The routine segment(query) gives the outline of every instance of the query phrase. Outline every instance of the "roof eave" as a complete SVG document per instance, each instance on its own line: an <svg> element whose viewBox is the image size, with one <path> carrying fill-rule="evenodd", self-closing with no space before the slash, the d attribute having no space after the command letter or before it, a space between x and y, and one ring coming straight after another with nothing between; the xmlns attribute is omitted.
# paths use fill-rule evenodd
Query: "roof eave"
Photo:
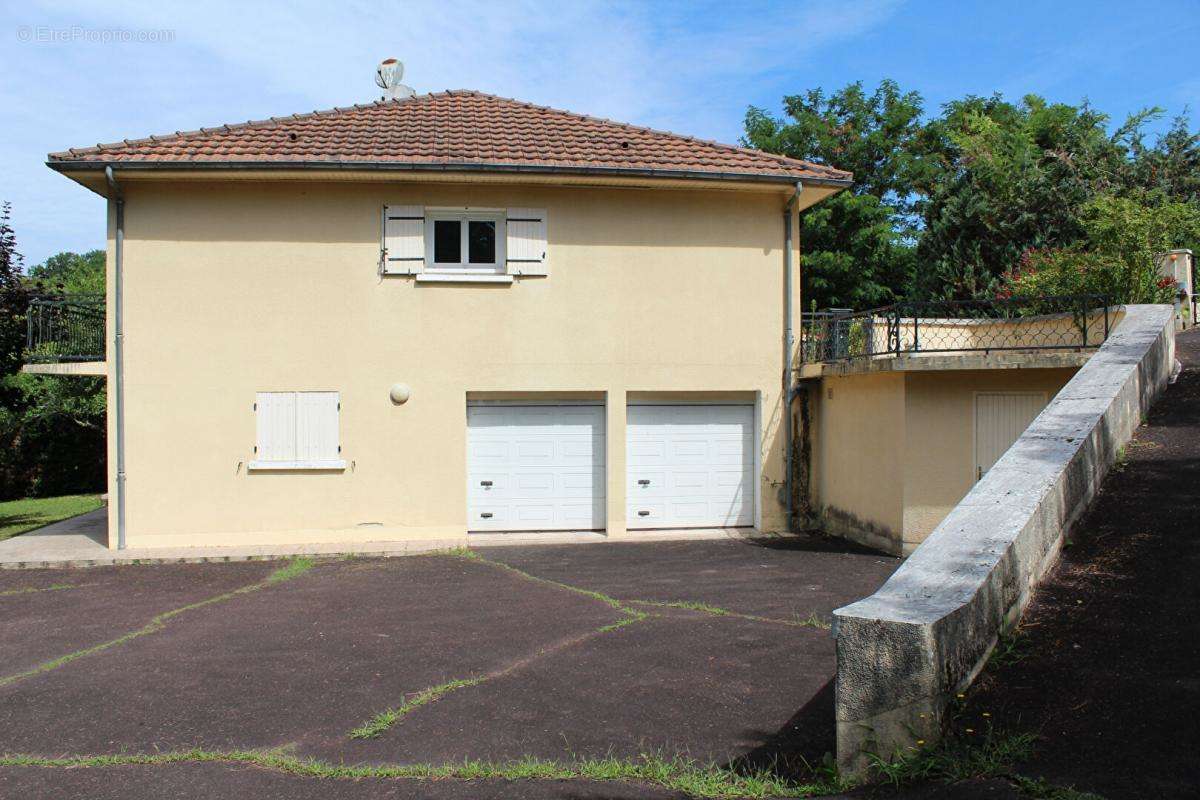
<svg viewBox="0 0 1200 800"><path fill-rule="evenodd" d="M45 163L50 168L62 173L103 169L109 166L120 171L182 171L303 170L326 171L372 170L402 172L484 172L611 176L782 184L792 185L799 181L809 185L842 189L852 185L853 177L839 178L825 176L778 173L715 172L695 170L647 169L615 167L457 162L321 161L310 161L137 161L51 158Z"/></svg>

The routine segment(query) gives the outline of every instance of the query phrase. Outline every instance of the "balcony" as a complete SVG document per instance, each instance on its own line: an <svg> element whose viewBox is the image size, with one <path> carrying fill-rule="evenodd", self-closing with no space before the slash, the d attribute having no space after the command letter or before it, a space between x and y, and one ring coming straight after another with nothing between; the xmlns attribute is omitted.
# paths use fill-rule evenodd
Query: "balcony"
<svg viewBox="0 0 1200 800"><path fill-rule="evenodd" d="M59 294L38 296L31 299L26 315L27 333L23 371L31 373L105 375L106 343L105 296L96 294Z"/></svg>
<svg viewBox="0 0 1200 800"><path fill-rule="evenodd" d="M1105 297L1092 295L999 299L982 301L908 301L860 312L834 310L805 313L802 319L800 356L803 374L812 375L824 371L857 372L891 369L972 368L973 363L986 368L988 357L1003 358L1015 365L1022 361L1043 366L1079 366L1095 348L1104 342L1122 311L1109 305Z"/></svg>

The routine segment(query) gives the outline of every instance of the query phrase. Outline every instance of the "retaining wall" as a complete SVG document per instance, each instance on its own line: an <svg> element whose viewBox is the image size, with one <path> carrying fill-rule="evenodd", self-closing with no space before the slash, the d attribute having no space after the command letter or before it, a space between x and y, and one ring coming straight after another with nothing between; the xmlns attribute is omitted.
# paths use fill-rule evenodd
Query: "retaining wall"
<svg viewBox="0 0 1200 800"><path fill-rule="evenodd" d="M839 765L849 774L864 772L871 752L887 758L923 739L930 744L940 736L949 699L973 680L1003 630L1021 616L1032 588L1057 558L1065 532L1091 500L1120 448L1129 440L1149 406L1167 383L1174 367L1173 309L1169 306L1127 306L1121 324L1014 444L876 594L834 612L837 651L836 709Z"/></svg>

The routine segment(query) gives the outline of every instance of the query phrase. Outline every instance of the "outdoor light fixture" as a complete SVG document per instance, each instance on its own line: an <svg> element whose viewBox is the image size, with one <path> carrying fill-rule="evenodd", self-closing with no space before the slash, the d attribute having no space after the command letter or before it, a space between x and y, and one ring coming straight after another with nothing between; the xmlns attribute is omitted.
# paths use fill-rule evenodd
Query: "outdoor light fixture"
<svg viewBox="0 0 1200 800"><path fill-rule="evenodd" d="M399 405L406 403L409 399L411 395L411 389L407 383L396 383L391 386L389 393L390 399L394 404Z"/></svg>

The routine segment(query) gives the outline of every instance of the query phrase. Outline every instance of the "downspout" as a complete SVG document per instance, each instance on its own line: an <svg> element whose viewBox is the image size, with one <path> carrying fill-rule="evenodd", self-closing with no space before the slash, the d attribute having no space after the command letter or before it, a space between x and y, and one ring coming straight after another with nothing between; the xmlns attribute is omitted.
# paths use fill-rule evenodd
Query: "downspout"
<svg viewBox="0 0 1200 800"><path fill-rule="evenodd" d="M785 206L784 215L785 230L784 281L783 391L781 395L782 415L782 434L784 454L784 500L786 524L789 532L793 524L793 434L791 403L793 395L794 371L793 366L795 338L793 323L793 276L794 220L795 210L803 190L803 182L797 181L794 191Z"/></svg>
<svg viewBox="0 0 1200 800"><path fill-rule="evenodd" d="M124 200L122 190L116 180L111 166L105 166L105 174L109 189L109 196L115 204L114 290L114 370L115 424L117 471L116 501L117 505L117 549L126 549L126 521L124 407L123 294Z"/></svg>

